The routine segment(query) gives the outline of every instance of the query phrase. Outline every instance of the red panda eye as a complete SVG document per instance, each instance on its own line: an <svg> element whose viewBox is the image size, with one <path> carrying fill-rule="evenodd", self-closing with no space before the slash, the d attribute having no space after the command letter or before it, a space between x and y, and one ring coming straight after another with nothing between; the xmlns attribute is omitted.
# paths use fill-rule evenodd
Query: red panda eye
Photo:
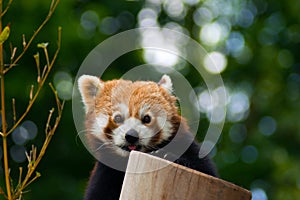
<svg viewBox="0 0 300 200"><path fill-rule="evenodd" d="M114 117L114 122L118 124L122 123L124 121L123 117L119 114L115 116Z"/></svg>
<svg viewBox="0 0 300 200"><path fill-rule="evenodd" d="M145 115L142 119L142 123L145 124L147 124L151 122L151 117L149 115Z"/></svg>

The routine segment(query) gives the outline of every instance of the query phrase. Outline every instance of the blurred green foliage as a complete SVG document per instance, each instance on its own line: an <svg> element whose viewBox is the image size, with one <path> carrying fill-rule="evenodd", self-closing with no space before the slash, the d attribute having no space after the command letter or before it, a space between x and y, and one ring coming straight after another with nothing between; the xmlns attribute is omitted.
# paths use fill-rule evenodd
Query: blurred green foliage
<svg viewBox="0 0 300 200"><path fill-rule="evenodd" d="M83 60L94 47L110 36L125 30L146 26L154 21L153 26L170 27L188 34L205 47L208 52L219 52L226 62L221 74L229 95L229 99L226 122L220 139L212 154L222 178L253 191L254 199L297 199L300 195L300 122L300 59L299 55L300 43L300 1L296 0L285 1L281 0L235 0L231 1L213 0L175 0L116 1L76 0L63 0L60 4L53 17L34 43L56 41L58 25L63 27L61 52L51 79L58 90L60 81L69 87L62 87L60 96L70 100L74 78ZM38 169L42 177L30 187L24 199L82 199L88 176L95 160L83 146L78 136L73 122L71 100L66 103L62 121L58 130L51 143L44 159ZM29 0L14 1L9 11L3 19L3 24L11 23L11 35L8 41L21 50L22 44L22 34L31 35L46 14L51 1ZM7 102L10 102L12 97L16 97L17 109L21 112L26 106L31 83L35 81L36 70L33 57L37 50L33 49L27 52L20 65L14 68L7 77ZM140 50L122 57L110 65L110 71L105 74L104 79L118 78L127 70L146 61L145 56ZM43 125L46 120L48 111L54 103L50 89L45 87L41 96L28 118L38 125L38 134L43 134ZM179 69L187 78L198 92L200 102L205 96L203 83L199 83L187 64ZM28 150L33 142L39 146L39 139L28 141L25 146ZM9 61L9 42L5 46L6 61ZM17 165L12 165L12 177L16 176L18 172ZM201 124L206 128L208 121L205 116ZM50 43L49 48L55 49L56 44ZM14 145L12 140L10 146Z"/></svg>

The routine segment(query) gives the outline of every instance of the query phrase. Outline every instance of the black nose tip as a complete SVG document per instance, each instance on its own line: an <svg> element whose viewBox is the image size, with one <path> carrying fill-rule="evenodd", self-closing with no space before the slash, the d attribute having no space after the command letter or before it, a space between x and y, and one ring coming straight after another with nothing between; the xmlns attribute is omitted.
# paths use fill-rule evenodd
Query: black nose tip
<svg viewBox="0 0 300 200"><path fill-rule="evenodd" d="M132 144L133 144L138 141L139 137L138 136L138 132L136 130L132 129L130 129L125 135L125 137L126 141Z"/></svg>

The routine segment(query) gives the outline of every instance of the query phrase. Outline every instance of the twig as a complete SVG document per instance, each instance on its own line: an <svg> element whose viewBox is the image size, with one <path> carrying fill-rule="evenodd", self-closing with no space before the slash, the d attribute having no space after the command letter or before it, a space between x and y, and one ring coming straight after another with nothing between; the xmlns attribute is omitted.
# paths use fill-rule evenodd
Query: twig
<svg viewBox="0 0 300 200"><path fill-rule="evenodd" d="M18 186L21 185L22 180L22 176L23 168L21 167L19 167L19 175Z"/></svg>
<svg viewBox="0 0 300 200"><path fill-rule="evenodd" d="M1 14L0 18L2 18L6 13L11 5L13 1L14 0L9 0L9 1L6 7L2 13Z"/></svg>
<svg viewBox="0 0 300 200"><path fill-rule="evenodd" d="M9 172L8 157L7 139L6 126L6 120L5 101L5 89L4 72L4 68L3 51L3 47L1 43L0 46L0 65L1 85L1 108L2 128L2 138L3 158L4 167L5 181L7 195L7 198L10 200L11 198L11 185ZM3 8L2 2L3 4L2 0L0 0L0 16L2 16L2 6ZM2 31L2 20L0 20L0 34Z"/></svg>
<svg viewBox="0 0 300 200"><path fill-rule="evenodd" d="M62 27L58 27L58 35L57 46L57 50L54 55L52 59L52 63L51 61L50 66L53 66L56 59L58 55L61 45L61 37Z"/></svg>
<svg viewBox="0 0 300 200"><path fill-rule="evenodd" d="M46 124L45 131L46 136L47 136L48 130L51 130L50 123L54 110L54 108L52 108L49 112L48 119Z"/></svg>
<svg viewBox="0 0 300 200"><path fill-rule="evenodd" d="M25 188L33 182L42 175L38 172L36 172L36 176L26 183L26 185L24 185L24 189ZM23 191L22 189L21 191Z"/></svg>
<svg viewBox="0 0 300 200"><path fill-rule="evenodd" d="M11 55L11 59L10 57L11 61L12 61L15 56L17 49L17 47L14 47L12 50Z"/></svg>
<svg viewBox="0 0 300 200"><path fill-rule="evenodd" d="M27 44L25 45L23 50L20 54L9 67L3 70L3 74L6 74L9 70L15 66L17 62L21 59L31 44L35 38L42 29L47 22L49 21L55 10L60 0L52 0L47 17L45 19L34 33L31 37Z"/></svg>
<svg viewBox="0 0 300 200"><path fill-rule="evenodd" d="M28 113L31 108L32 107L44 84L53 66L58 54L60 50L61 38L61 27L59 27L58 30L58 44L57 49L48 68L46 72L44 77L42 78L38 87L37 90L32 98L32 99L29 103L25 111L17 121L14 125L7 133L7 135L8 135L13 132L13 131L22 121Z"/></svg>
<svg viewBox="0 0 300 200"><path fill-rule="evenodd" d="M15 102L15 98L12 98L12 105L13 117L14 125L16 122L16 111Z"/></svg>
<svg viewBox="0 0 300 200"><path fill-rule="evenodd" d="M40 73L40 66L39 53L38 52L34 55L35 63L36 61L37 73L37 83L39 83L41 78Z"/></svg>
<svg viewBox="0 0 300 200"><path fill-rule="evenodd" d="M43 79L45 74L47 70L47 65L45 65L43 69L43 71L41 77Z"/></svg>
<svg viewBox="0 0 300 200"><path fill-rule="evenodd" d="M60 109L62 105L61 104L59 99L58 96L57 92L53 86L52 83L49 83L49 85L51 89L55 96L57 107L59 109ZM61 112L61 110L58 110L58 112Z"/></svg>
<svg viewBox="0 0 300 200"><path fill-rule="evenodd" d="M34 88L34 85L31 85L31 87L29 95L29 100L32 101Z"/></svg>
<svg viewBox="0 0 300 200"><path fill-rule="evenodd" d="M27 43L26 44L25 34L22 34L22 42L23 48L25 48Z"/></svg>
<svg viewBox="0 0 300 200"><path fill-rule="evenodd" d="M3 56L3 47L1 42L0 47L0 67L1 107L2 129L0 133L2 138L3 158L3 164L5 180L6 194L0 187L0 194L9 200L21 199L24 192L24 188L41 176L37 171L34 177L31 176L35 171L46 150L53 135L60 121L64 104L59 102L58 107L58 115L54 124L53 128L49 128L47 131L46 138L37 158L36 148L33 146L29 156L28 155L28 168L27 173L23 181L22 180L23 168L20 168L18 186L14 190L13 182L10 178L10 174L8 154L8 143L7 138L9 134L16 129L28 113L40 92L54 64L60 50L61 36L61 28L58 29L58 41L57 49L50 63L47 49L44 47L44 52L46 57L47 69L42 79L40 80L36 92L33 91L33 86L31 86L29 97L30 101L25 111L17 121L16 116L15 99L12 99L12 104L14 124L12 128L8 131L7 128L5 104L5 85L4 76L8 71L14 67L27 51L35 38L52 16L60 0L52 0L48 13L48 14L31 37L27 43L25 39L25 35L22 36L23 40L23 49L19 55L15 58L17 47L13 48L12 44L10 44L11 53L10 62L7 68L5 68ZM2 33L2 18L7 12L12 3L13 0L9 0L4 10L2 10L3 6L3 0L0 0L0 33ZM58 98L56 92L54 98Z"/></svg>
<svg viewBox="0 0 300 200"><path fill-rule="evenodd" d="M43 49L44 51L45 56L46 60L46 64L47 62L46 66L49 66L50 65L48 51L47 49L48 43L41 43L37 45L38 47Z"/></svg>
<svg viewBox="0 0 300 200"><path fill-rule="evenodd" d="M37 158L35 157L36 153L36 149L35 148L31 151L31 155L27 156L30 164L28 166L28 171L24 179L18 188L15 194L14 193L14 197L18 197L27 186L29 185L39 177L40 177L40 173L36 172L36 176L35 177L31 179L32 175L35 171L38 165L43 157L48 146L56 130L61 119L62 113L62 111L64 107L64 101L58 105L62 105L58 107L57 106L58 112L57 117L53 126L51 129L47 129L51 126L49 124L51 118L53 114L53 109L50 111L47 122L45 130L46 136L44 143ZM58 99L57 93L54 93L56 99L57 97Z"/></svg>

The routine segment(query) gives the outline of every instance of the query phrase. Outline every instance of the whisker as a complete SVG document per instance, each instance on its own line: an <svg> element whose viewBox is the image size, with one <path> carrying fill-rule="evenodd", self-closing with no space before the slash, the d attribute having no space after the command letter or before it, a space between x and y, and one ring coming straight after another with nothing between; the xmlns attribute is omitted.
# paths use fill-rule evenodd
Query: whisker
<svg viewBox="0 0 300 200"><path fill-rule="evenodd" d="M111 148L111 149L114 148L110 145L114 143L110 142L104 142L106 143L101 143L101 144L98 148L93 151L93 152L97 152L98 151L102 148L104 147L108 149Z"/></svg>
<svg viewBox="0 0 300 200"><path fill-rule="evenodd" d="M94 129L85 129L80 131L79 131L76 136L75 139L76 144L78 145L78 139L80 136L80 135L90 132L96 132L96 130Z"/></svg>

